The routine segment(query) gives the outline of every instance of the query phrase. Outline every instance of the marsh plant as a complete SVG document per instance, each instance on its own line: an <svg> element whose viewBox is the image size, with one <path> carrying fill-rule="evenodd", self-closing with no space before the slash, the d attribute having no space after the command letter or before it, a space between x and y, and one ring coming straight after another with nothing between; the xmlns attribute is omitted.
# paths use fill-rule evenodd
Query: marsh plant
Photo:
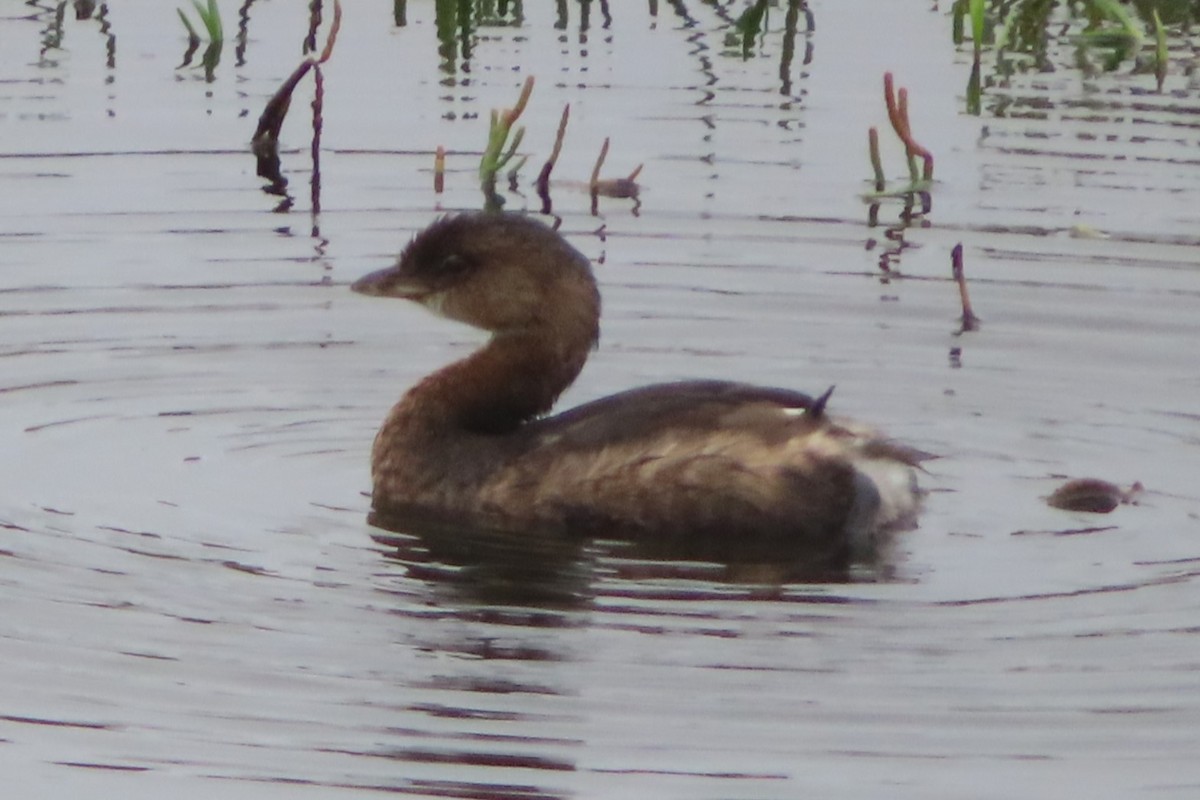
<svg viewBox="0 0 1200 800"><path fill-rule="evenodd" d="M528 160L528 156L518 154L517 150L524 138L525 127L516 125L529 103L536 80L530 75L525 80L515 105L506 109L492 109L487 142L480 159L478 171L485 210L495 211L503 207L504 199L496 190L497 179L507 166L506 178L511 191L519 191L519 171ZM609 140L606 136L587 187L592 198L592 212L597 215L599 197L635 199L635 214L640 188L637 179L643 166L638 166L626 177L611 179L600 178L600 172L609 151ZM549 190L551 175L562 149L570 115L570 104L564 107L551 153L541 169L534 185L542 204L542 213L551 214L552 206ZM435 154L434 181L435 193L444 191L445 150L439 146Z"/></svg>
<svg viewBox="0 0 1200 800"><path fill-rule="evenodd" d="M869 154L874 176L874 192L867 194L866 199L874 201L882 197L902 197L927 192L933 183L934 158L931 152L917 142L913 134L908 112L908 91L902 87L896 90L892 73L886 72L883 79L884 98L889 120L893 130L904 146L909 180L903 188L889 192L879 150L879 138L877 128L869 128Z"/></svg>
<svg viewBox="0 0 1200 800"><path fill-rule="evenodd" d="M1160 92L1167 73L1168 50L1167 45L1168 25L1186 30L1200 15L1200 0L1137 0L1128 3L1117 0L956 0L952 8L954 39L959 45L965 41L968 26L975 53L976 71L968 88L968 108L978 114L980 83L978 63L985 47L996 53L995 77L1002 82L1017 71L1055 71L1052 55L1063 43L1073 47L1075 66L1085 73L1116 70L1130 62L1135 72L1154 73Z"/></svg>
<svg viewBox="0 0 1200 800"><path fill-rule="evenodd" d="M535 81L533 76L528 76L525 81L517 101L513 108L502 110L491 110L488 140L479 165L479 175L486 195L490 187L493 193L497 174L513 159L525 135L525 128L521 126L514 129L515 124L525 109L533 90ZM523 158L514 169L514 173L524 162Z"/></svg>

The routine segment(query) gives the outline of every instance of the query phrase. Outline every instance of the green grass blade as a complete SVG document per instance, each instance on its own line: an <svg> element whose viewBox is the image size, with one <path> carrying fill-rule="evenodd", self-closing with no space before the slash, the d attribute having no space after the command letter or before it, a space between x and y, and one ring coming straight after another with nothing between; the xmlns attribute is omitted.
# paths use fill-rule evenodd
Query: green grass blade
<svg viewBox="0 0 1200 800"><path fill-rule="evenodd" d="M181 9L177 9L178 14L189 35L189 38L193 40L198 40L199 37L195 29L187 17Z"/></svg>
<svg viewBox="0 0 1200 800"><path fill-rule="evenodd" d="M983 45L985 22L984 14L985 16L984 0L970 0L969 8L975 51L978 52Z"/></svg>

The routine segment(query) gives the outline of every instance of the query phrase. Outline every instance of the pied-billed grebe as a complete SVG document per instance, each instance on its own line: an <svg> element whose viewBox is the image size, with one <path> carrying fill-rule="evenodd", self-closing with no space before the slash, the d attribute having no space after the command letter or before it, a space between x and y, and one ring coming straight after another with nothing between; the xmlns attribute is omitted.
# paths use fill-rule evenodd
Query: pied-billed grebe
<svg viewBox="0 0 1200 800"><path fill-rule="evenodd" d="M410 299L441 315L490 331L492 339L474 354L423 379L394 406L377 435L372 452L373 506L395 524L409 519L658 541L717 543L696 551L735 557L740 549L781 548L833 568L871 557L880 534L914 524L919 501L914 469L925 454L825 413L826 394L816 399L798 392L723 381L694 381L653 385L606 397L554 416L542 417L579 373L599 337L600 298L587 258L541 221L513 213L464 213L442 218L417 235L392 267L362 277L351 287L362 294Z"/></svg>

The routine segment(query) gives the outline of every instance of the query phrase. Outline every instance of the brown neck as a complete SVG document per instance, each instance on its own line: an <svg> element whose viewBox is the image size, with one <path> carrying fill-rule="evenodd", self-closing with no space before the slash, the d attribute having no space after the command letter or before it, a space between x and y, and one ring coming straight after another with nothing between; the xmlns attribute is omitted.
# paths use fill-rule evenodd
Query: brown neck
<svg viewBox="0 0 1200 800"><path fill-rule="evenodd" d="M592 342L565 343L553 341L542 332L535 330L494 335L489 343L469 357L446 367L427 377L407 393L395 411L428 429L450 428L485 434L510 432L529 420L550 410L560 394L574 381L585 363Z"/></svg>

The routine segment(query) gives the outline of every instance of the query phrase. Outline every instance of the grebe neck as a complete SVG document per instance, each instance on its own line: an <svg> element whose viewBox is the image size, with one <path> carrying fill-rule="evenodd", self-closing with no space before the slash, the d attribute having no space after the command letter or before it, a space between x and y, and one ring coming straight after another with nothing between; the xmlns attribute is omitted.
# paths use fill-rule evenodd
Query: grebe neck
<svg viewBox="0 0 1200 800"><path fill-rule="evenodd" d="M394 411L432 430L451 430L482 434L501 434L513 431L523 423L549 411L559 396L578 377L595 339L563 342L535 328L495 333L486 345L471 355L428 376L406 394Z"/></svg>

